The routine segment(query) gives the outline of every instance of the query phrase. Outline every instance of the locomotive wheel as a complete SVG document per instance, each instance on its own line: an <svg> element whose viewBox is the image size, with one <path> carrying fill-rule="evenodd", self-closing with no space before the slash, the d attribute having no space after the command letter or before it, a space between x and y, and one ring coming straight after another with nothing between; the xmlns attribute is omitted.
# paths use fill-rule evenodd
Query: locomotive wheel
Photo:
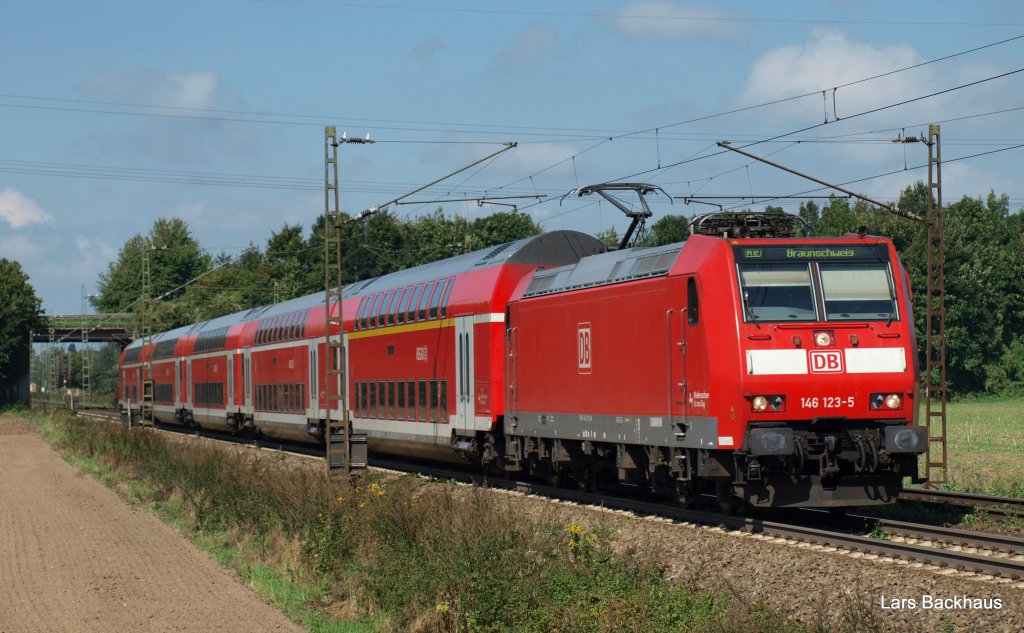
<svg viewBox="0 0 1024 633"><path fill-rule="evenodd" d="M596 479L594 475L594 471L592 467L588 465L573 467L573 479L575 482L577 490L581 492L591 492L596 486Z"/></svg>
<svg viewBox="0 0 1024 633"><path fill-rule="evenodd" d="M549 464L546 476L543 478L546 483L551 486L560 488L565 486L566 482L566 469L558 464Z"/></svg>
<svg viewBox="0 0 1024 633"><path fill-rule="evenodd" d="M677 504L685 508L693 507L698 497L698 486L694 479L689 481L681 481L677 482L675 499Z"/></svg>
<svg viewBox="0 0 1024 633"><path fill-rule="evenodd" d="M718 482L716 485L716 493L719 510L722 514L730 516L737 514L743 505L742 500L735 496L731 482Z"/></svg>

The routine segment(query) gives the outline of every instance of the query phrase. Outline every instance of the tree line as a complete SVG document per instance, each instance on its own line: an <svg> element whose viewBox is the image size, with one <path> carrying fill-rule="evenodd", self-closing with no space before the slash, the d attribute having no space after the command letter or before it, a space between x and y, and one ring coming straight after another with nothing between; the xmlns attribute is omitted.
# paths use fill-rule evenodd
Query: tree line
<svg viewBox="0 0 1024 633"><path fill-rule="evenodd" d="M131 237L99 278L99 295L91 301L100 312L135 311L139 306L144 254L149 253L151 272L153 331L157 332L323 290L324 276L323 218L319 218L309 227L287 224L271 234L264 245L251 245L239 254L207 254L181 219L159 219L148 233ZM1008 196L990 193L984 198L965 197L945 207L945 258L946 328L949 391L952 395L1024 393L1024 274L1024 215L1010 211ZM525 213L504 212L471 221L439 210L410 220L384 211L360 223L342 225L343 277L348 283L541 233L540 227ZM919 353L923 367L927 246L925 226L866 203L833 196L825 205L805 201L797 213L807 223L809 236L834 237L857 229L892 238L912 281ZM639 234L638 246L656 246L685 240L689 233L688 220L680 215L665 215ZM902 192L897 206L923 217L927 214L928 186L918 183ZM610 246L619 242L614 228L598 236Z"/></svg>

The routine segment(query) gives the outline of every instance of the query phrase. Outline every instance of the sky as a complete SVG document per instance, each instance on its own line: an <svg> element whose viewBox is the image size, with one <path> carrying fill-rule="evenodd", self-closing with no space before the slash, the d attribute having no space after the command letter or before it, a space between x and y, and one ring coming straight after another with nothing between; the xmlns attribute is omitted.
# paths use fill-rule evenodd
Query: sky
<svg viewBox="0 0 1024 633"><path fill-rule="evenodd" d="M1013 0L875 2L852 0L692 3L669 0L589 1L344 0L38 0L4 4L0 12L0 256L20 261L49 314L80 313L82 286L94 294L99 276L133 235L147 232L158 218L181 217L210 252L236 254L289 223L308 227L324 210L324 126L376 143L340 145L341 209L352 214L379 205L516 142L518 146L407 199L413 201L488 197L530 214L545 230L576 229L592 233L629 224L621 212L593 196L563 196L579 186L612 181L651 182L669 194L649 198L655 216L702 214L717 207L678 199L689 195L794 195L818 188L801 178L717 147L719 139L830 182L860 181L850 187L884 201L895 201L904 187L927 178L925 145L892 143L893 138L928 134L928 123L940 123L944 201L1006 193L1014 212L1024 206L1024 139L1024 19L1024 10ZM462 200L389 207L406 218L442 208L473 219L511 207ZM769 203L718 199L727 209L740 203L758 209ZM782 206L794 211L800 200L789 199Z"/></svg>

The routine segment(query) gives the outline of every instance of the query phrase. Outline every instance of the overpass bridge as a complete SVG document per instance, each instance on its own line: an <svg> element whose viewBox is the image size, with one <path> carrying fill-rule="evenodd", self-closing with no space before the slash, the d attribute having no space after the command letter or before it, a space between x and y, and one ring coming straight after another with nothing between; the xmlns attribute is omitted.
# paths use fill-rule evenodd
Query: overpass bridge
<svg viewBox="0 0 1024 633"><path fill-rule="evenodd" d="M135 338L136 324L136 316L132 313L109 313L99 314L46 315L42 316L48 325L46 330L32 333L32 343L82 343L115 342L125 346Z"/></svg>

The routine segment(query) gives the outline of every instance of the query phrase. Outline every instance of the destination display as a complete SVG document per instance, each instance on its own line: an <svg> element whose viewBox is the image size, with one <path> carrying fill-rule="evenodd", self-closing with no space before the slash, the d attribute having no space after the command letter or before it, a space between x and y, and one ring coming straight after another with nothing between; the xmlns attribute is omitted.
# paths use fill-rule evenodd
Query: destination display
<svg viewBox="0 0 1024 633"><path fill-rule="evenodd" d="M782 246L750 246L734 247L735 259L739 262L768 262L813 260L818 261L861 261L878 262L889 261L888 252L885 244L869 245L797 245L789 244Z"/></svg>

